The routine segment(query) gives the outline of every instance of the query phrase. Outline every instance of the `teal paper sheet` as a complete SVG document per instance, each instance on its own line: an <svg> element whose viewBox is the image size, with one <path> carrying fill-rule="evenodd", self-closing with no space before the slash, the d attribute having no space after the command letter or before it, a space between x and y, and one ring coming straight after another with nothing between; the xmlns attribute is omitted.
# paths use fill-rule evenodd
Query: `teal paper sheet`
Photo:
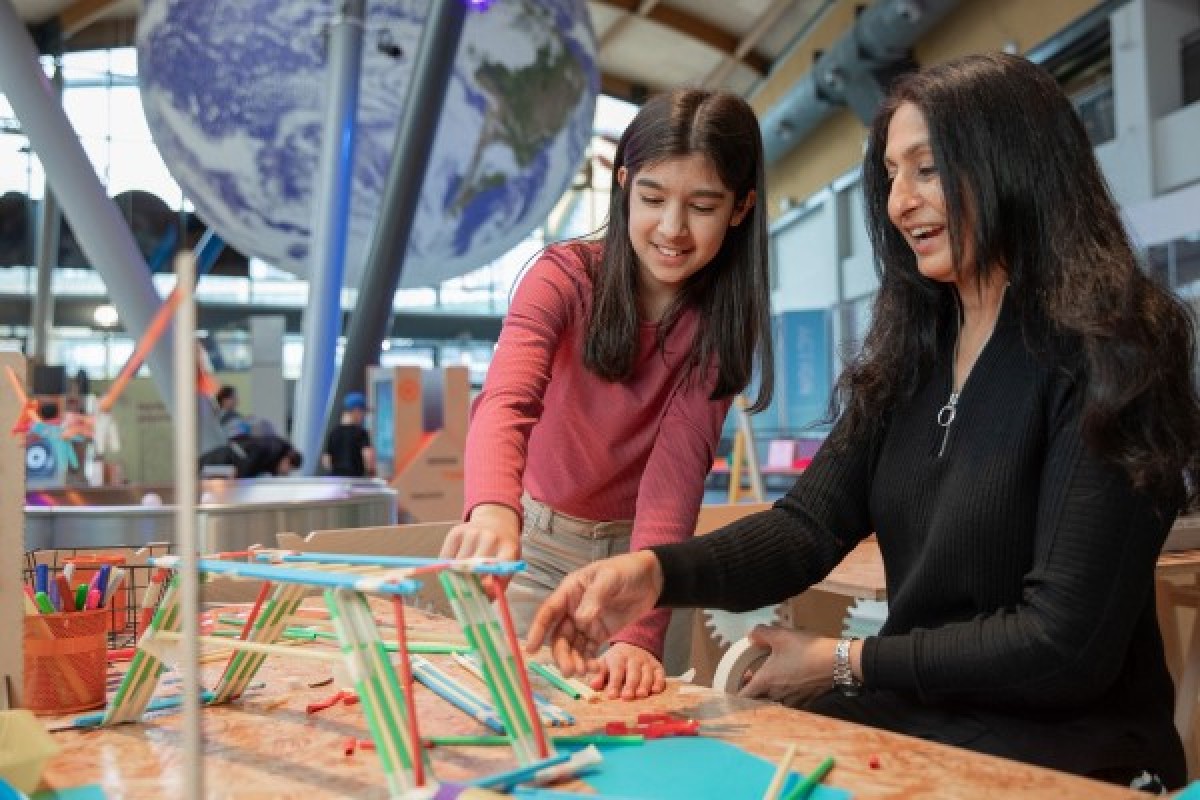
<svg viewBox="0 0 1200 800"><path fill-rule="evenodd" d="M702 737L677 737L649 740L641 747L601 748L604 760L597 770L583 776L583 780L603 796L634 800L693 800L709 798L760 800L775 773L776 765L723 740ZM834 785L821 784L808 796L813 800L849 800L851 793ZM803 772L793 772L780 795L785 796L790 787L803 778ZM836 765L825 782L837 783ZM792 763L796 768L814 768L818 765ZM521 796L537 798L537 793ZM545 800L555 797L547 793Z"/></svg>
<svg viewBox="0 0 1200 800"><path fill-rule="evenodd" d="M60 789L51 789L36 791L29 800L105 800L106 795L98 784L77 787Z"/></svg>

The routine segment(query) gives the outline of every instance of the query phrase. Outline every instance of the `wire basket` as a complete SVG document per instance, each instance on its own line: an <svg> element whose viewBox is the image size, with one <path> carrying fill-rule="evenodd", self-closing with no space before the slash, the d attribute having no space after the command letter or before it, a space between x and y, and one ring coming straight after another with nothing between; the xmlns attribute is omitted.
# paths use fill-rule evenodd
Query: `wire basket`
<svg viewBox="0 0 1200 800"><path fill-rule="evenodd" d="M147 608L144 598L160 596L146 593L156 569L147 563L148 558L169 555L172 548L168 543L153 543L140 548L120 547L61 548L30 551L26 553L25 579L29 585L33 585L38 565L45 564L48 569L51 585L69 563L75 563L71 584L73 588L82 583L88 583L101 566L119 567L125 571L125 579L115 592L105 609L108 613L106 623L109 649L120 649L134 646L156 609L157 601Z"/></svg>

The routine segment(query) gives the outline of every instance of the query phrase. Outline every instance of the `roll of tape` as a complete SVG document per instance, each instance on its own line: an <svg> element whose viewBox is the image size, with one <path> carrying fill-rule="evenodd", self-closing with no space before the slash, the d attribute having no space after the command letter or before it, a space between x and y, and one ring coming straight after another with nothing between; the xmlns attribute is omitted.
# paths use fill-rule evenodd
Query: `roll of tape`
<svg viewBox="0 0 1200 800"><path fill-rule="evenodd" d="M730 693L737 693L746 683L746 672L757 670L770 654L769 649L755 645L747 638L743 638L733 644L719 662L714 675L713 688Z"/></svg>

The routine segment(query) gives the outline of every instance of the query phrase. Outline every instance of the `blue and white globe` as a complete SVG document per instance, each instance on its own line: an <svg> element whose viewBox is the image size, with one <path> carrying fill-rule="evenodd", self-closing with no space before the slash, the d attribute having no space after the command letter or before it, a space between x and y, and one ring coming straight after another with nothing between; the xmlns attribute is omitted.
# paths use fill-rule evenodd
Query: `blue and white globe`
<svg viewBox="0 0 1200 800"><path fill-rule="evenodd" d="M147 0L138 24L137 41L142 100L151 133L173 177L185 191L201 219L237 249L307 277L315 186L328 87L324 35L339 4L331 0L280 2L276 0ZM573 179L589 140L599 82L594 38L584 0L497 0L488 9L469 11L409 241L401 287L429 286L479 267L508 251L544 220ZM357 287L375 225L428 4L409 0L370 0L367 5L345 284ZM403 56L394 59L375 45L381 35L400 47Z"/></svg>

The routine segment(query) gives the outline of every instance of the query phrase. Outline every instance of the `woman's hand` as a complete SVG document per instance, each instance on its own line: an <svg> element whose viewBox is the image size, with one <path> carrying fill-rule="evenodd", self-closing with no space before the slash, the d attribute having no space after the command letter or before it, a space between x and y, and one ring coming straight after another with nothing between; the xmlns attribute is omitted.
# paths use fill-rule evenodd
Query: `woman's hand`
<svg viewBox="0 0 1200 800"><path fill-rule="evenodd" d="M439 557L444 559L482 557L493 557L503 560L517 560L520 556L521 520L515 511L507 506L496 504L480 504L472 509L468 520L453 527L446 536Z"/></svg>
<svg viewBox="0 0 1200 800"><path fill-rule="evenodd" d="M614 699L619 697L624 700L641 699L664 691L666 687L665 669L654 655L638 646L622 642L615 642L597 661L603 668L591 678L591 687L598 691L605 690L608 697Z"/></svg>
<svg viewBox="0 0 1200 800"><path fill-rule="evenodd" d="M774 700L790 706L800 705L832 688L834 652L838 640L791 629L762 625L754 627L748 637L753 644L770 650L770 655L738 693L739 696Z"/></svg>
<svg viewBox="0 0 1200 800"><path fill-rule="evenodd" d="M546 642L558 667L567 675L582 675L592 669L598 672L606 670L608 666L595 660L596 652L618 631L654 607L661 592L663 578L658 559L650 551L639 551L595 562L569 574L543 604L534 618L527 636L527 651L534 653Z"/></svg>

